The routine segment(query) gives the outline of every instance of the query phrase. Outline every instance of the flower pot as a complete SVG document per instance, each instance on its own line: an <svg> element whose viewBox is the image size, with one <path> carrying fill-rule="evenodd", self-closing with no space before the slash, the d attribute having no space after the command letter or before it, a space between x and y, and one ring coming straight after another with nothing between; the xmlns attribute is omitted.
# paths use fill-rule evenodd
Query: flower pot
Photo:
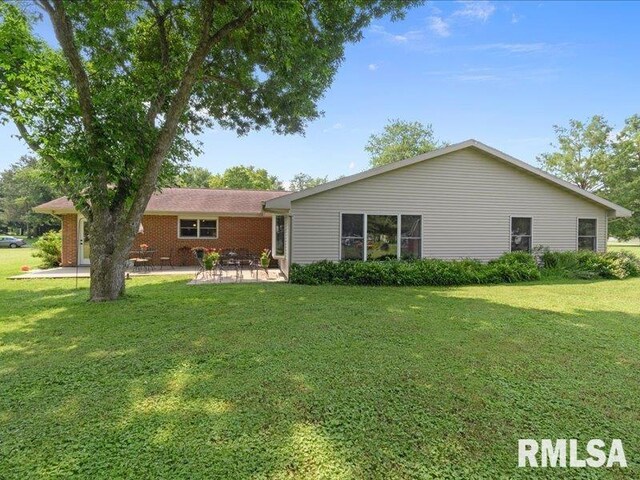
<svg viewBox="0 0 640 480"><path fill-rule="evenodd" d="M261 259L260 263L262 268L268 268L270 263L270 259Z"/></svg>

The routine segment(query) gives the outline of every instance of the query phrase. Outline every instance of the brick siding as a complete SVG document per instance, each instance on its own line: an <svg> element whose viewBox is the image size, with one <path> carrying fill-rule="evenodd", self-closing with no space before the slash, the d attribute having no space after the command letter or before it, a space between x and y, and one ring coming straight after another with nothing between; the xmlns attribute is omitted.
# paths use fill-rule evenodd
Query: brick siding
<svg viewBox="0 0 640 480"><path fill-rule="evenodd" d="M271 248L272 223L270 217L218 217L218 239L178 239L178 216L162 215L144 215L142 222L145 232L136 236L132 249L138 249L140 244L147 244L150 249L157 250L154 260L161 256L171 256L173 265L193 265L195 261L190 251L192 247L200 246L220 249L231 248L242 248L252 252L258 253L265 248ZM63 243L62 262L63 266L75 266L78 258L77 245L77 216L73 214L63 215Z"/></svg>

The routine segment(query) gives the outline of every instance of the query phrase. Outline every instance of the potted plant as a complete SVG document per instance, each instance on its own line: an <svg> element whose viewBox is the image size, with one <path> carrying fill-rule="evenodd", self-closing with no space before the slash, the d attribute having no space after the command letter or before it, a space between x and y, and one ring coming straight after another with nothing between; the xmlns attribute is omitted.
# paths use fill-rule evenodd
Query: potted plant
<svg viewBox="0 0 640 480"><path fill-rule="evenodd" d="M203 261L206 269L211 271L218 262L220 258L220 253L214 248L209 248L211 249L206 249L204 254Z"/></svg>
<svg viewBox="0 0 640 480"><path fill-rule="evenodd" d="M260 256L260 264L262 268L268 268L270 263L271 252L270 250L265 248L262 252Z"/></svg>

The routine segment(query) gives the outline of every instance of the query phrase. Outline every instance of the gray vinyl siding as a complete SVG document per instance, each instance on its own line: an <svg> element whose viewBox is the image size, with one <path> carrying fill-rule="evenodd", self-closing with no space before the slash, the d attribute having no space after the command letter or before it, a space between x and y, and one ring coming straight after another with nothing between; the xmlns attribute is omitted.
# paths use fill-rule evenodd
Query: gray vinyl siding
<svg viewBox="0 0 640 480"><path fill-rule="evenodd" d="M598 250L606 249L606 209L535 176L520 170L475 149L465 149L306 197L291 202L292 226L292 263L307 263L324 259L335 260L340 259L340 213L399 214L421 214L423 218L423 256L442 259L463 258L492 259L510 250L510 216L533 217L532 245L545 245L554 250L575 250L577 246L577 218L597 218Z"/></svg>

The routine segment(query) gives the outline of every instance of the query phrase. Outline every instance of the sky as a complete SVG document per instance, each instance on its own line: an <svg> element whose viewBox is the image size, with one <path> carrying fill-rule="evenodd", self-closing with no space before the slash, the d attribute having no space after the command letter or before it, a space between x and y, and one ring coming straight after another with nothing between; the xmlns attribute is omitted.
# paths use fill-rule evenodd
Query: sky
<svg viewBox="0 0 640 480"><path fill-rule="evenodd" d="M554 124L566 125L571 118L587 119L596 114L603 115L618 130L626 118L640 111L640 36L636 25L640 15L640 2L523 2L459 1L454 2L431 2L409 11L405 19L395 22L380 18L365 30L363 41L347 47L345 59L338 71L333 84L319 104L324 116L308 125L305 136L279 136L268 131L254 132L239 138L234 132L218 129L210 130L200 136L203 153L191 162L219 173L229 166L244 164L264 168L287 183L298 171L331 179L365 170L369 164L364 147L370 135L381 131L388 120L394 118L431 124L438 139L453 143L473 138L534 165L538 154L552 150ZM0 127L0 169L5 168L28 151L13 125ZM51 35L44 24L40 29L44 37Z"/></svg>

